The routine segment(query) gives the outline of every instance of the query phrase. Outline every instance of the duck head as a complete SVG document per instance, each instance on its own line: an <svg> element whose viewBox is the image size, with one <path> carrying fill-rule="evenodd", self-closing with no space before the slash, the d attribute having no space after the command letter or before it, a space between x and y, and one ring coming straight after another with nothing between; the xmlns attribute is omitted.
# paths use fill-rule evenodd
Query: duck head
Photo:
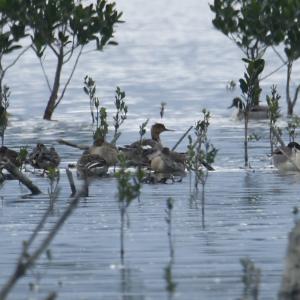
<svg viewBox="0 0 300 300"><path fill-rule="evenodd" d="M99 147L103 145L105 141L103 137L97 137L94 141L93 145Z"/></svg>
<svg viewBox="0 0 300 300"><path fill-rule="evenodd" d="M160 123L154 123L156 124L152 125L151 130L151 135L152 139L158 142L160 142L160 134L163 132L168 131L172 131L174 130L168 129L166 128L164 124Z"/></svg>

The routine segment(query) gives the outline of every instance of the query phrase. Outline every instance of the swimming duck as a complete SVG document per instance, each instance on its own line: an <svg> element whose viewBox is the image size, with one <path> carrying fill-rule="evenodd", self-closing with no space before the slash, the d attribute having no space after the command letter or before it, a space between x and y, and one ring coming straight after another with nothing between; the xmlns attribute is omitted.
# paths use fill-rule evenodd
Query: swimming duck
<svg viewBox="0 0 300 300"><path fill-rule="evenodd" d="M37 145L29 155L29 163L35 168L40 169L47 170L50 168L56 168L59 164L60 162L60 158L54 147L50 147L49 149L43 144L42 143L38 143Z"/></svg>
<svg viewBox="0 0 300 300"><path fill-rule="evenodd" d="M0 148L0 161L4 160L2 159L7 159L11 162L16 166L19 167L21 164L19 159L18 158L19 155L18 152L15 151L6 147L7 146L3 146L1 147Z"/></svg>
<svg viewBox="0 0 300 300"><path fill-rule="evenodd" d="M254 120L261 120L268 119L269 117L269 109L267 105L254 105L249 112L249 119ZM240 110L238 110L237 117L240 121L241 120L244 118L244 113Z"/></svg>
<svg viewBox="0 0 300 300"><path fill-rule="evenodd" d="M144 139L141 141L137 141L131 144L124 147L118 148L121 150L129 164L135 166L139 165L140 166L150 166L150 162L156 154L158 154L163 148L160 137L160 133L167 131L173 131L173 130L166 128L164 124L160 123L155 123L151 128L151 139Z"/></svg>
<svg viewBox="0 0 300 300"><path fill-rule="evenodd" d="M275 167L282 171L299 171L300 169L300 145L296 142L291 142L285 147L281 147L276 149L272 155L273 161Z"/></svg>
<svg viewBox="0 0 300 300"><path fill-rule="evenodd" d="M102 176L106 174L110 166L115 166L118 161L118 152L115 146L109 143L105 142L103 138L100 138L95 141L93 146L88 149L84 151L77 163L77 168L79 176Z"/></svg>

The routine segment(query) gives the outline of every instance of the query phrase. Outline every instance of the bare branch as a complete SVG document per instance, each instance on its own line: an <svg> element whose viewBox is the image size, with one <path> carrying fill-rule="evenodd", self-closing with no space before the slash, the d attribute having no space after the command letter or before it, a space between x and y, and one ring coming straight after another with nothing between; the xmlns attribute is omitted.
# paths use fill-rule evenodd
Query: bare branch
<svg viewBox="0 0 300 300"><path fill-rule="evenodd" d="M39 61L44 75L46 82L50 92L51 92L51 89L50 82L45 70L41 57L39 57Z"/></svg>
<svg viewBox="0 0 300 300"><path fill-rule="evenodd" d="M82 45L78 54L75 62L73 66L72 70L68 79L64 87L60 96L55 104L54 109L58 106L62 99L69 84L71 80L76 68L79 61L80 56L81 56L84 45L83 47Z"/></svg>
<svg viewBox="0 0 300 300"><path fill-rule="evenodd" d="M28 46L21 51L11 64L10 64L5 68L3 69L3 73L4 73L10 68L16 64L19 59L31 46L30 44L29 46Z"/></svg>

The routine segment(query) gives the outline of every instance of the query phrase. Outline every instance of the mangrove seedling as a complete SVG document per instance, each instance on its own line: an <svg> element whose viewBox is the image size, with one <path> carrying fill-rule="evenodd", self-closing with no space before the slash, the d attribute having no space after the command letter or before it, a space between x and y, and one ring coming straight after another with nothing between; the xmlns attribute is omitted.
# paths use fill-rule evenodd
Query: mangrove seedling
<svg viewBox="0 0 300 300"><path fill-rule="evenodd" d="M82 3L85 1L65 0L58 1L50 0L43 0L39 1L31 0L27 1L19 1L20 5L18 20L22 21L28 29L32 42L32 47L40 62L49 90L50 95L44 113L43 118L47 120L51 120L53 113L62 100L76 69L84 48L92 42L95 42L95 50L103 50L106 45L118 45L113 39L116 24L121 23L122 12L117 11L115 2L110 3L106 0L102 0L92 1L88 4ZM43 62L43 58L51 53L56 61L56 65L53 76L48 76ZM63 69L68 64L72 64L70 73L67 78L63 85L62 80ZM54 79L50 83L50 77Z"/></svg>
<svg viewBox="0 0 300 300"><path fill-rule="evenodd" d="M17 161L19 162L20 166L20 170L22 170L26 161L28 156L28 152L27 147L20 147L20 150L18 154Z"/></svg>
<svg viewBox="0 0 300 300"><path fill-rule="evenodd" d="M160 114L161 120L164 116L165 108L167 104L166 102L161 102L160 109Z"/></svg>
<svg viewBox="0 0 300 300"><path fill-rule="evenodd" d="M300 126L300 117L296 115L293 115L288 122L286 129L288 133L289 137L289 142L294 142L297 135L297 131L296 131Z"/></svg>
<svg viewBox="0 0 300 300"><path fill-rule="evenodd" d="M124 255L125 251L124 244L124 235L125 217L129 218L128 217L128 213L127 211L129 206L132 202L135 199L139 196L141 188L141 183L142 179L138 177L143 175L138 173L134 174L126 170L126 161L123 155L119 155L120 169L116 174L118 191L117 195L120 212L120 254L121 260L123 264L124 260Z"/></svg>
<svg viewBox="0 0 300 300"><path fill-rule="evenodd" d="M268 105L269 115L269 128L270 126L269 133L270 145L271 155L273 155L274 147L277 143L277 138L274 137L272 128L274 128L280 135L281 133L281 129L277 126L277 122L280 116L280 112L279 101L281 97L280 96L277 91L277 88L274 84L271 88L271 96L267 95L266 100Z"/></svg>
<svg viewBox="0 0 300 300"><path fill-rule="evenodd" d="M1 141L1 145L4 146L4 137L5 131L7 127L8 121L8 115L7 110L9 106L9 100L10 94L9 87L5 85L4 85L3 89L4 90L0 89L1 92L0 97L0 131Z"/></svg>
<svg viewBox="0 0 300 300"><path fill-rule="evenodd" d="M208 175L208 171L214 169L210 166L215 160L216 155L218 150L209 142L208 135L208 131L210 115L210 112L205 109L202 110L203 116L203 120L199 120L196 124L194 130L196 141L194 142L191 136L188 137L189 141L188 149L187 153L188 155L186 167L190 173L190 191L191 187L192 171L194 174L194 190L196 197L198 194L198 186L200 182L202 186L202 226L205 226L204 214L205 194L205 185L207 181Z"/></svg>
<svg viewBox="0 0 300 300"><path fill-rule="evenodd" d="M59 192L59 188L58 186L60 178L60 174L59 169L54 167L50 167L49 169L48 167L47 177L49 181L48 196L49 194L50 204L50 209L53 210L54 206L55 203L54 203L57 198L57 196Z"/></svg>
<svg viewBox="0 0 300 300"><path fill-rule="evenodd" d="M247 65L245 74L244 72L244 77L239 80L241 92L243 96L234 98L231 107L236 107L243 114L244 120L244 156L245 164L244 162L245 167L249 167L248 156L248 130L249 114L251 110L258 102L261 91L259 84L259 76L263 70L265 63L263 59L252 60L244 59L243 60Z"/></svg>
<svg viewBox="0 0 300 300"><path fill-rule="evenodd" d="M115 106L117 111L116 112L115 116L113 117L114 123L114 134L112 142L112 144L115 144L117 140L120 136L121 134L119 131L120 126L121 126L126 119L127 117L128 108L124 100L126 95L124 91L120 91L122 90L118 87L117 87L115 93L116 91L115 100Z"/></svg>
<svg viewBox="0 0 300 300"><path fill-rule="evenodd" d="M89 96L90 104L90 111L92 119L92 123L94 127L95 125L95 130L93 130L93 140L96 141L97 139L101 139L105 140L108 130L107 115L106 108L104 107L100 107L100 101L99 97L96 96L96 84L94 80L90 77L89 76L85 76L84 81L84 87L83 89L85 93Z"/></svg>

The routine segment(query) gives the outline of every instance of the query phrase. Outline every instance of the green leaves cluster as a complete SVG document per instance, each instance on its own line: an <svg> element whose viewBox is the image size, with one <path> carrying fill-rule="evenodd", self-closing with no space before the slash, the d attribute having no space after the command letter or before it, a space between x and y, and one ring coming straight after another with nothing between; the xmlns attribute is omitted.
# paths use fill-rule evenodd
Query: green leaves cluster
<svg viewBox="0 0 300 300"><path fill-rule="evenodd" d="M267 46L268 35L269 31L265 25L266 19L268 16L266 8L266 1L254 0L215 0L213 5L210 5L211 10L215 13L213 24L217 29L233 40L249 59L256 59L262 56Z"/></svg>
<svg viewBox="0 0 300 300"><path fill-rule="evenodd" d="M96 128L93 134L94 142L98 139L105 140L109 127L107 119L107 111L105 107L100 106L100 99L96 95L96 84L94 80L89 76L85 76L84 81L84 85L83 89L85 93L89 96L90 104L90 110L93 126L96 122ZM119 130L120 127L126 119L127 117L128 108L125 102L125 98L126 94L118 86L116 89L115 101L116 113L113 117L114 123L114 136L111 142L114 144L121 134Z"/></svg>
<svg viewBox="0 0 300 300"><path fill-rule="evenodd" d="M293 63L300 57L300 25L299 20L300 0L234 0L214 0L214 4L209 6L215 15L213 21L214 26L224 34L234 41L238 47L242 49L248 59L255 60L262 57L267 47L271 46L284 64L287 66L286 100L288 105L288 114L292 115L300 89L300 84L298 84L292 98L290 94L291 90L290 83ZM282 43L286 60L280 54L280 50L274 48Z"/></svg>
<svg viewBox="0 0 300 300"><path fill-rule="evenodd" d="M205 109L202 109L203 119L197 121L194 132L196 141L194 141L191 135L188 136L189 142L187 152L187 160L186 165L188 170L195 172L195 188L198 189L198 182L204 185L206 181L208 175L207 168L211 168L210 166L215 160L216 155L218 150L209 142L208 135L208 131L210 116L210 112Z"/></svg>
<svg viewBox="0 0 300 300"><path fill-rule="evenodd" d="M252 107L259 104L259 100L261 92L262 91L260 87L259 80L259 76L262 72L264 68L265 62L263 59L254 59L256 60L243 59L243 60L247 65L245 74L244 72L244 77L239 80L241 92L242 92L242 98L238 97L234 98L231 107L235 107L244 113L248 113Z"/></svg>
<svg viewBox="0 0 300 300"><path fill-rule="evenodd" d="M122 13L115 10L115 3L109 3L105 0L98 0L95 4L83 5L81 1L67 0L23 0L21 6L22 10L18 16L28 27L32 29L31 36L34 48L37 55L41 57L48 46L54 51L55 47L68 46L74 48L80 45L85 45L94 39L97 50L102 50L106 44L116 44L116 42L110 40L113 36L114 32L113 27L116 23L121 22Z"/></svg>

